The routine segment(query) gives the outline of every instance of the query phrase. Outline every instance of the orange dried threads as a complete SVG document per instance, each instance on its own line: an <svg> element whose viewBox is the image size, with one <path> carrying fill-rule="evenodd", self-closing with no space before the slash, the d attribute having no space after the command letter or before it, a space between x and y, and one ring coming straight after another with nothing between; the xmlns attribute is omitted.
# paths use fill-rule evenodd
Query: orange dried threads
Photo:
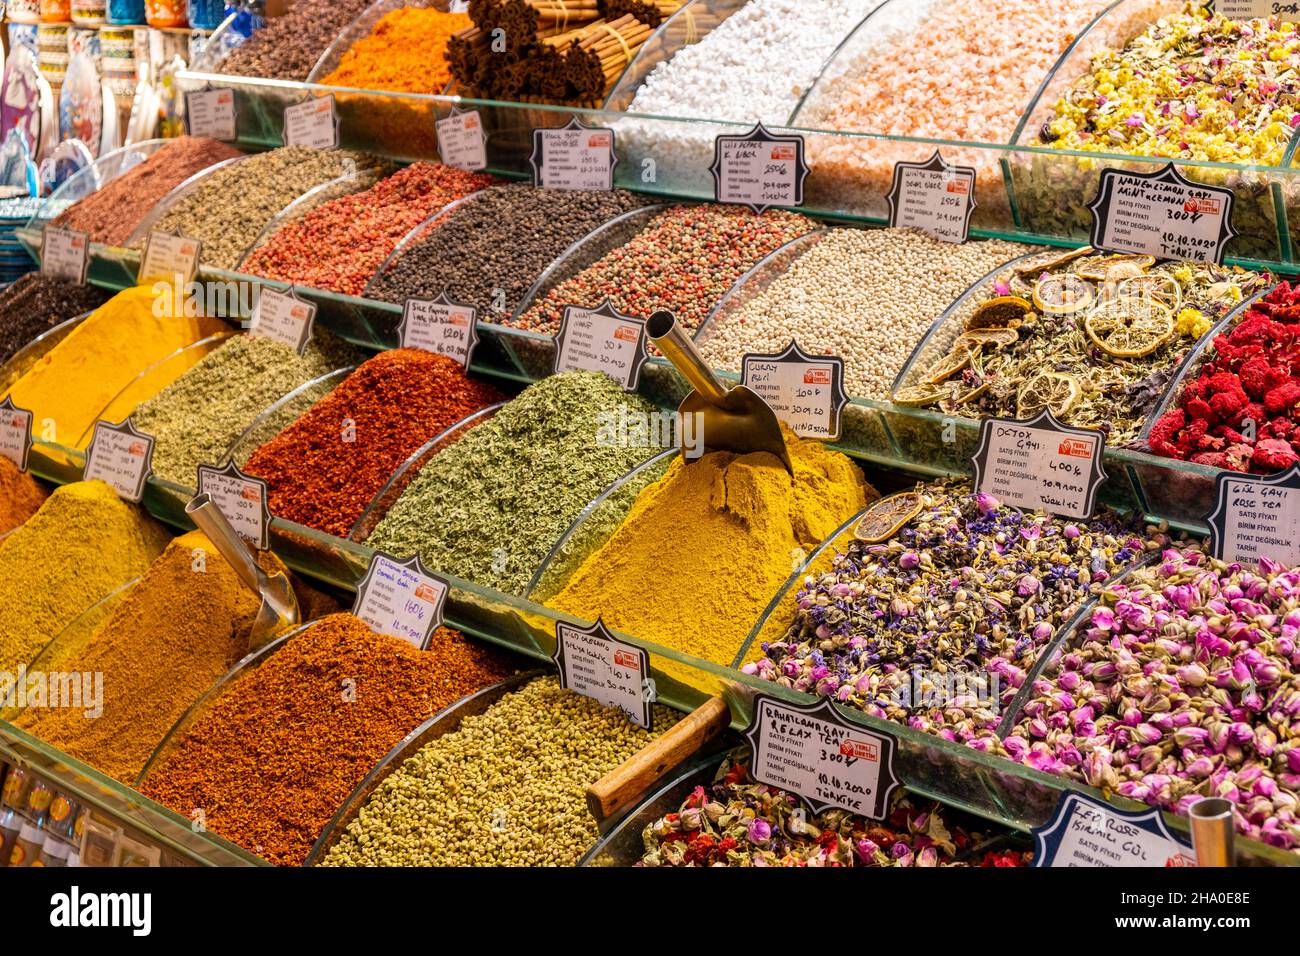
<svg viewBox="0 0 1300 956"><path fill-rule="evenodd" d="M375 25L370 35L358 41L344 54L336 68L321 81L323 85L420 93L440 93L452 76L444 52L453 33L470 26L469 15L448 13L432 8L403 7L386 14Z"/></svg>
<svg viewBox="0 0 1300 956"><path fill-rule="evenodd" d="M469 642L460 633L444 628L434 634L429 651L421 651L399 639L376 634L354 616L339 613L290 638L255 669L235 679L189 727L142 783L142 793L189 817L201 816L207 828L280 865L301 865L326 823L375 764L416 726L451 703L507 676L514 670L501 653Z"/></svg>

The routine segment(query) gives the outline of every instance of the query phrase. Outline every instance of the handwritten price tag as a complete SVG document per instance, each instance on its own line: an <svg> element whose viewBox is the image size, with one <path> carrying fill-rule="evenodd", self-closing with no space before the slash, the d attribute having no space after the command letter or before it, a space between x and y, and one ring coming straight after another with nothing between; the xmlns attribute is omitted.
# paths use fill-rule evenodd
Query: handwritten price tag
<svg viewBox="0 0 1300 956"><path fill-rule="evenodd" d="M645 342L645 321L620 315L608 300L595 310L571 306L565 308L560 330L556 336L556 373L578 370L603 371L630 391L637 389L640 372L648 357Z"/></svg>
<svg viewBox="0 0 1300 956"><path fill-rule="evenodd" d="M263 287L260 292L251 317L249 329L250 334L269 338L282 343L296 350L299 355L303 354L312 336L317 306L298 298L292 291L285 293Z"/></svg>
<svg viewBox="0 0 1300 956"><path fill-rule="evenodd" d="M417 555L403 561L378 551L372 558L366 574L359 586L352 613L378 633L401 638L421 649L427 649L432 634L442 623L449 582L427 571Z"/></svg>
<svg viewBox="0 0 1300 956"><path fill-rule="evenodd" d="M1300 5L1293 3L1279 3L1275 0L1214 0L1213 8L1216 12L1227 18L1235 20L1245 20L1266 18L1279 13L1294 14L1300 11Z"/></svg>
<svg viewBox="0 0 1300 956"><path fill-rule="evenodd" d="M138 282L143 285L158 281L174 283L179 287L192 282L198 273L202 246L199 240L173 233L153 231L149 235L141 260Z"/></svg>
<svg viewBox="0 0 1300 956"><path fill-rule="evenodd" d="M841 433L841 413L849 401L843 387L843 360L833 356L809 356L793 341L785 352L775 355L747 354L742 359L742 383L764 399L780 419L801 437L830 441L838 439Z"/></svg>
<svg viewBox="0 0 1300 956"><path fill-rule="evenodd" d="M269 527L271 519L268 503L268 486L264 480L246 475L231 461L223 468L206 465L198 466L197 493L208 495L237 533L247 539L259 550L267 550L269 546Z"/></svg>
<svg viewBox="0 0 1300 956"><path fill-rule="evenodd" d="M844 720L828 700L807 706L787 703L759 693L755 698L752 722L745 732L754 753L750 771L758 781L795 793L804 798L816 814L834 806L877 821L888 815L890 793L899 785L892 767L894 740Z"/></svg>
<svg viewBox="0 0 1300 956"><path fill-rule="evenodd" d="M891 227L917 228L942 241L962 244L968 237L970 220L975 207L975 171L973 167L954 166L946 163L937 149L926 163L899 163L895 166L892 187L888 197Z"/></svg>
<svg viewBox="0 0 1300 956"><path fill-rule="evenodd" d="M151 468L154 439L138 431L129 418L118 426L101 421L96 423L92 441L86 453L85 480L102 480L111 486L122 499L136 504L141 500Z"/></svg>
<svg viewBox="0 0 1300 956"><path fill-rule="evenodd" d="M587 127L574 118L562 128L540 128L533 131L533 152L530 158L534 185L545 188L576 190L612 190L617 162L613 129Z"/></svg>
<svg viewBox="0 0 1300 956"><path fill-rule="evenodd" d="M9 397L0 400L0 455L9 459L22 471L26 472L32 441L33 414L29 411L17 408Z"/></svg>
<svg viewBox="0 0 1300 956"><path fill-rule="evenodd" d="M1210 527L1211 553L1224 561L1253 566L1264 557L1288 566L1300 565L1300 466L1293 466L1285 472L1266 477L1224 472L1216 477L1216 506L1206 520Z"/></svg>
<svg viewBox="0 0 1300 956"><path fill-rule="evenodd" d="M487 139L480 113L476 110L465 111L453 107L450 117L438 120L435 125L440 156L444 164L469 171L478 171L487 167L486 143Z"/></svg>
<svg viewBox="0 0 1300 956"><path fill-rule="evenodd" d="M795 207L803 203L805 181L810 171L805 159L805 145L802 135L773 135L761 123L742 135L720 135L715 140L715 156L710 171L714 178L716 202L745 205L759 212L771 207Z"/></svg>
<svg viewBox="0 0 1300 956"><path fill-rule="evenodd" d="M649 668L649 656L644 649L616 639L600 620L588 628L581 628L566 622L556 622L557 651L553 658L559 668L562 687L622 710L634 724L652 730L654 693Z"/></svg>
<svg viewBox="0 0 1300 956"><path fill-rule="evenodd" d="M234 91L229 88L213 88L186 93L186 117L190 135L229 141L236 139L236 115Z"/></svg>
<svg viewBox="0 0 1300 956"><path fill-rule="evenodd" d="M331 149L339 146L339 126L334 95L316 98L285 108L282 140L286 146L301 146L319 149Z"/></svg>
<svg viewBox="0 0 1300 956"><path fill-rule="evenodd" d="M1023 422L1007 419L986 419L982 422L979 448L973 458L976 488L997 498L1001 503L1029 511L1040 509L1060 516L1080 518L1090 517L1095 509L1097 492L1107 476L1102 466L1104 436L1097 430L1069 428L1060 424L1048 410L1030 420Z"/></svg>
<svg viewBox="0 0 1300 956"><path fill-rule="evenodd" d="M47 225L43 228L41 255L41 270L43 274L81 284L85 283L88 269L90 241L87 233L75 230L58 228Z"/></svg>
<svg viewBox="0 0 1300 956"><path fill-rule="evenodd" d="M1193 848L1170 831L1165 824L1159 809L1138 813L1124 811L1077 793L1068 793L1062 796L1052 820L1045 826L1034 830L1035 850L1033 866L1041 868L1074 867L1079 868L1192 867L1196 865Z"/></svg>
<svg viewBox="0 0 1300 956"><path fill-rule="evenodd" d="M1184 178L1171 162L1158 172L1145 174L1113 169L1102 170L1097 196L1089 206L1093 219L1091 243L1094 248L1110 252L1145 254L1161 259L1176 259L1206 263L1222 263L1226 243L1237 234L1230 224L1234 195L1231 190L1195 184Z"/></svg>
<svg viewBox="0 0 1300 956"><path fill-rule="evenodd" d="M416 348L453 358L468 369L479 340L476 326L477 310L472 306L450 302L444 289L436 300L408 299L405 304L402 324L397 331L402 348Z"/></svg>

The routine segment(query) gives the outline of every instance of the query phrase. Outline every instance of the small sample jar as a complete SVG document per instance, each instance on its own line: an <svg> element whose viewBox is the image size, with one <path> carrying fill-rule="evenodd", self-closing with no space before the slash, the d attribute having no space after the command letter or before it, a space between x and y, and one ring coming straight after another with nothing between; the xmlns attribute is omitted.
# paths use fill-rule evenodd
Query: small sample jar
<svg viewBox="0 0 1300 956"><path fill-rule="evenodd" d="M182 28L187 26L186 0L145 0L145 13L147 25L157 28Z"/></svg>

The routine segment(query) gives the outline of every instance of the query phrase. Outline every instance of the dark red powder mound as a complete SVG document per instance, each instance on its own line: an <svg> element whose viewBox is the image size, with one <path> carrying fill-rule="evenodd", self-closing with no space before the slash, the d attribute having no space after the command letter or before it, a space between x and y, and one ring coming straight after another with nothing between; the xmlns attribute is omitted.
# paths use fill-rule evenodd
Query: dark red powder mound
<svg viewBox="0 0 1300 956"><path fill-rule="evenodd" d="M412 349L386 351L367 361L330 394L279 435L255 451L244 470L269 482L269 505L273 515L339 536L347 536L364 510L399 466L425 443L465 417L506 398L496 387L469 378L460 364L447 357Z"/></svg>

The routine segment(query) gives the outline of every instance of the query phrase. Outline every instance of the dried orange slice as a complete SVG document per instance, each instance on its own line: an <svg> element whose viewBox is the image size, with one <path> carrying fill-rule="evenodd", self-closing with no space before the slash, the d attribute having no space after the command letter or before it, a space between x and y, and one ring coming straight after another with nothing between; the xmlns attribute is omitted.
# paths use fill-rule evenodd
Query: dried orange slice
<svg viewBox="0 0 1300 956"><path fill-rule="evenodd" d="M964 349L974 352L986 346L1006 347L1019 342L1019 336L1016 330L1011 329L990 327L965 332L955 340L953 350Z"/></svg>
<svg viewBox="0 0 1300 956"><path fill-rule="evenodd" d="M1124 267L1121 272L1133 275L1141 274L1155 264L1155 258L1147 255L1126 254L1110 256L1077 268L1074 273L1084 278L1096 281L1105 281L1114 269L1120 266ZM1116 280L1126 277L1126 275L1116 275ZM1131 271L1132 266L1137 268L1136 272Z"/></svg>
<svg viewBox="0 0 1300 956"><path fill-rule="evenodd" d="M964 329L968 331L985 328L1006 328L1011 326L1013 322L1023 320L1025 314L1033 311L1032 302L1017 296L999 296L982 303L964 323Z"/></svg>
<svg viewBox="0 0 1300 956"><path fill-rule="evenodd" d="M863 515L854 529L854 538L864 543L873 544L889 540L921 511L924 505L921 493L914 491L896 494L876 501Z"/></svg>
<svg viewBox="0 0 1300 956"><path fill-rule="evenodd" d="M1045 313L1056 315L1067 315L1076 313L1090 307L1096 299L1096 293L1094 287L1084 279L1072 273L1064 273L1045 277L1037 283L1033 292L1033 305Z"/></svg>
<svg viewBox="0 0 1300 956"><path fill-rule="evenodd" d="M972 352L965 348L955 348L952 352L939 361L927 371L928 380L931 385L937 385L958 374L970 365L972 358Z"/></svg>
<svg viewBox="0 0 1300 956"><path fill-rule="evenodd" d="M916 386L909 386L898 389L892 394L892 400L895 404L906 407L926 407L934 405L947 398L953 393L951 387L938 387L928 384L924 384Z"/></svg>
<svg viewBox="0 0 1300 956"><path fill-rule="evenodd" d="M1086 246L1067 253L1051 252L1015 267L1014 274L1020 277L1030 279L1036 279L1044 272L1050 272L1082 257L1094 254L1093 247Z"/></svg>
<svg viewBox="0 0 1300 956"><path fill-rule="evenodd" d="M1071 409L1081 396L1082 389L1075 376L1057 372L1040 372L1022 385L1017 395L1017 411L1020 418L1030 418L1047 408L1060 420Z"/></svg>
<svg viewBox="0 0 1300 956"><path fill-rule="evenodd" d="M1089 339L1098 347L1111 356L1126 358L1138 358L1152 354L1174 337L1176 320L1171 309L1154 301L1123 298L1096 308L1085 320L1084 327Z"/></svg>

